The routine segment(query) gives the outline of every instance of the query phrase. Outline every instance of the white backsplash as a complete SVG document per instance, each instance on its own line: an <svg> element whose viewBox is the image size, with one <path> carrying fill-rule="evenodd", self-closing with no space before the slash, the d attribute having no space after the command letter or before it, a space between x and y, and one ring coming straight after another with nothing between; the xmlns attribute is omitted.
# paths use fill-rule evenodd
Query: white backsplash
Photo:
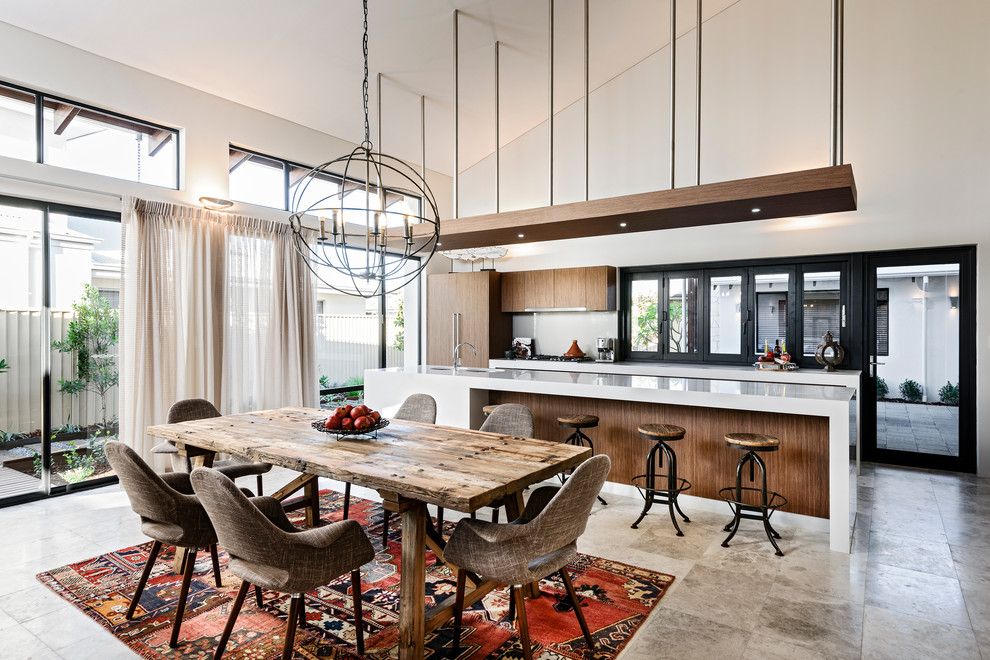
<svg viewBox="0 0 990 660"><path fill-rule="evenodd" d="M512 323L513 337L534 337L535 352L543 354L563 354L570 347L572 340L576 339L580 348L591 357L595 357L596 341L597 337L617 337L618 312L540 312L536 313L514 314Z"/></svg>

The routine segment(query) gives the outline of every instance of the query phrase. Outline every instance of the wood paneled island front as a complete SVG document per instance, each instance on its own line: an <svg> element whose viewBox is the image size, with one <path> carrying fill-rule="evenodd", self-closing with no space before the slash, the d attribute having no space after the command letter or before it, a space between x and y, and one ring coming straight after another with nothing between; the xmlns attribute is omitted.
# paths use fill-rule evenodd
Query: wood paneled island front
<svg viewBox="0 0 990 660"><path fill-rule="evenodd" d="M850 500L851 471L850 452L850 418L855 410L854 389L844 387L645 376L503 369L492 370L421 366L366 371L365 376L366 400L387 414L409 394L424 391L438 401L438 423L477 428L482 422L481 406L490 403L521 403L532 410L536 419L536 438L562 441L569 432L558 427L555 419L562 414L585 413L599 416L599 426L590 431L597 453L607 453L614 462L609 482L630 485L634 476L643 473L650 442L640 437L636 427L645 423L667 423L685 427L688 436L676 443L679 474L692 482L691 496L718 500L718 489L733 483L739 452L725 446L724 435L730 432L756 432L773 434L781 439L781 450L764 456L768 469L769 486L790 500L785 512L828 520L831 549L848 553L853 504Z"/></svg>

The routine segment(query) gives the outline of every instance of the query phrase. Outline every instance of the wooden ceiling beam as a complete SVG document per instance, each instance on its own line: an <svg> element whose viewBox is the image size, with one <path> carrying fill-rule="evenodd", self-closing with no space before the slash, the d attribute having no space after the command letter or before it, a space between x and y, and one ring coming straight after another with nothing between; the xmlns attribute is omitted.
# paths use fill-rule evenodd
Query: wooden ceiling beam
<svg viewBox="0 0 990 660"><path fill-rule="evenodd" d="M526 243L729 223L850 211L857 209L857 195L852 168L849 164L644 193L442 221L440 230L443 250ZM420 238L429 228L416 225L414 235Z"/></svg>
<svg viewBox="0 0 990 660"><path fill-rule="evenodd" d="M161 130L157 130L149 135L149 156L153 157L167 144L171 141L173 134L171 131Z"/></svg>
<svg viewBox="0 0 990 660"><path fill-rule="evenodd" d="M79 115L81 107L65 104L57 104L53 110L54 135L62 135L75 117Z"/></svg>

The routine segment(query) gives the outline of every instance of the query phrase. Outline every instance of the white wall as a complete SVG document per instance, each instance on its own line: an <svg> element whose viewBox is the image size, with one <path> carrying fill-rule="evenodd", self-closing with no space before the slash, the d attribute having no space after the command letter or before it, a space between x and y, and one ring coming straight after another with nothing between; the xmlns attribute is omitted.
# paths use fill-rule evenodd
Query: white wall
<svg viewBox="0 0 990 660"><path fill-rule="evenodd" d="M986 191L990 145L990 41L990 3L980 0L935 3L924 0L867 0L846 2L845 87L845 160L854 167L860 204L857 212L515 246L498 266L499 271L604 264L616 266L832 253L975 243L978 247L978 410L988 410L990 395L990 266L981 253L990 247L990 227ZM706 17L704 28L702 182L828 165L828 73L829 33L827 0L742 0ZM591 99L591 193L594 198L665 186L666 86L662 52L647 58L608 84L596 86ZM693 184L693 30L685 33L679 20L678 83L678 185ZM556 186L570 199L583 191L583 120L580 104L560 113L554 130L561 154L569 150L556 169L572 178ZM490 211L490 177L462 176L462 207ZM527 175L535 182L546 181L546 157L508 155L530 142L503 144L503 162L532 163ZM978 413L980 471L990 474L990 415ZM514 208L513 190L502 188L502 208ZM591 52L608 46L593 28ZM581 60L558 62L562 72L581 66ZM691 19L693 3L681 3L680 16ZM644 100L652 99L652 112L641 111ZM566 31L558 38L580 38ZM463 131L483 129L464 124Z"/></svg>

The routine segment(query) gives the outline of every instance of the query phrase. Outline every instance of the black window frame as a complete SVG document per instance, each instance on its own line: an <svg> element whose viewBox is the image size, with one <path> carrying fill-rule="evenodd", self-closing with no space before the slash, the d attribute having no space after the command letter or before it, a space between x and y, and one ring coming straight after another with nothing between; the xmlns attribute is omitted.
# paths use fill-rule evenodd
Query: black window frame
<svg viewBox="0 0 990 660"><path fill-rule="evenodd" d="M804 307L805 293L804 284L805 276L812 273L837 271L839 275L839 322L840 336L837 340L845 347L850 343L848 339L852 331L850 305L851 288L850 284L849 263L840 261L798 264L797 285L798 296L796 308L799 346L799 350L791 349L792 358L800 367L820 367L813 356L804 356ZM816 347L820 342L822 337L815 337ZM844 364L850 363L848 357Z"/></svg>
<svg viewBox="0 0 990 660"><path fill-rule="evenodd" d="M658 312L661 330L659 351L663 359L674 362L695 362L702 358L704 353L704 326L706 322L706 317L701 294L705 279L703 271L699 269L671 270L662 272L662 286L661 295L658 305ZM698 349L693 353L670 351L670 330L671 326L668 316L670 301L670 281L674 279L690 279L691 277L697 280L694 305L697 313L694 342Z"/></svg>
<svg viewBox="0 0 990 660"><path fill-rule="evenodd" d="M34 116L36 150L35 161L40 164L124 181L173 190L181 190L181 162L182 156L181 143L182 133L180 129L103 108L84 102L30 88L0 79L0 86L34 96L35 109ZM48 102L74 106L87 113L98 114L109 118L159 131L168 131L175 143L175 186L162 186L158 184L121 178L95 172L60 166L45 162L45 135L44 110Z"/></svg>
<svg viewBox="0 0 990 660"><path fill-rule="evenodd" d="M793 347L793 343L800 340L797 330L796 315L796 301L797 297L796 284L797 267L793 265L782 265L780 266L761 266L750 268L750 306L753 329L749 346L749 357L755 361L756 357L762 352L762 344L757 345L760 339L758 331L759 325L757 301L760 293L770 293L757 291L756 279L758 275L773 274L786 274L788 278L786 297L787 321L785 325L785 340L788 344L789 352Z"/></svg>
<svg viewBox="0 0 990 660"><path fill-rule="evenodd" d="M741 267L733 268L713 268L704 270L703 320L702 324L703 336L703 361L710 362L731 363L729 362L746 363L752 361L748 353L748 348L752 343L751 335L753 326L752 311L749 305L749 269ZM736 276L740 278L740 351L736 353L714 353L711 349L711 282L714 277Z"/></svg>
<svg viewBox="0 0 990 660"><path fill-rule="evenodd" d="M883 309L884 309L883 324L883 330L884 340L883 349L881 352L880 337L880 318L878 313L875 328L875 332L877 339L877 345L873 348L877 357L889 357L889 287L881 287L877 286L875 296L875 309L879 313L881 305L880 292L884 292Z"/></svg>

